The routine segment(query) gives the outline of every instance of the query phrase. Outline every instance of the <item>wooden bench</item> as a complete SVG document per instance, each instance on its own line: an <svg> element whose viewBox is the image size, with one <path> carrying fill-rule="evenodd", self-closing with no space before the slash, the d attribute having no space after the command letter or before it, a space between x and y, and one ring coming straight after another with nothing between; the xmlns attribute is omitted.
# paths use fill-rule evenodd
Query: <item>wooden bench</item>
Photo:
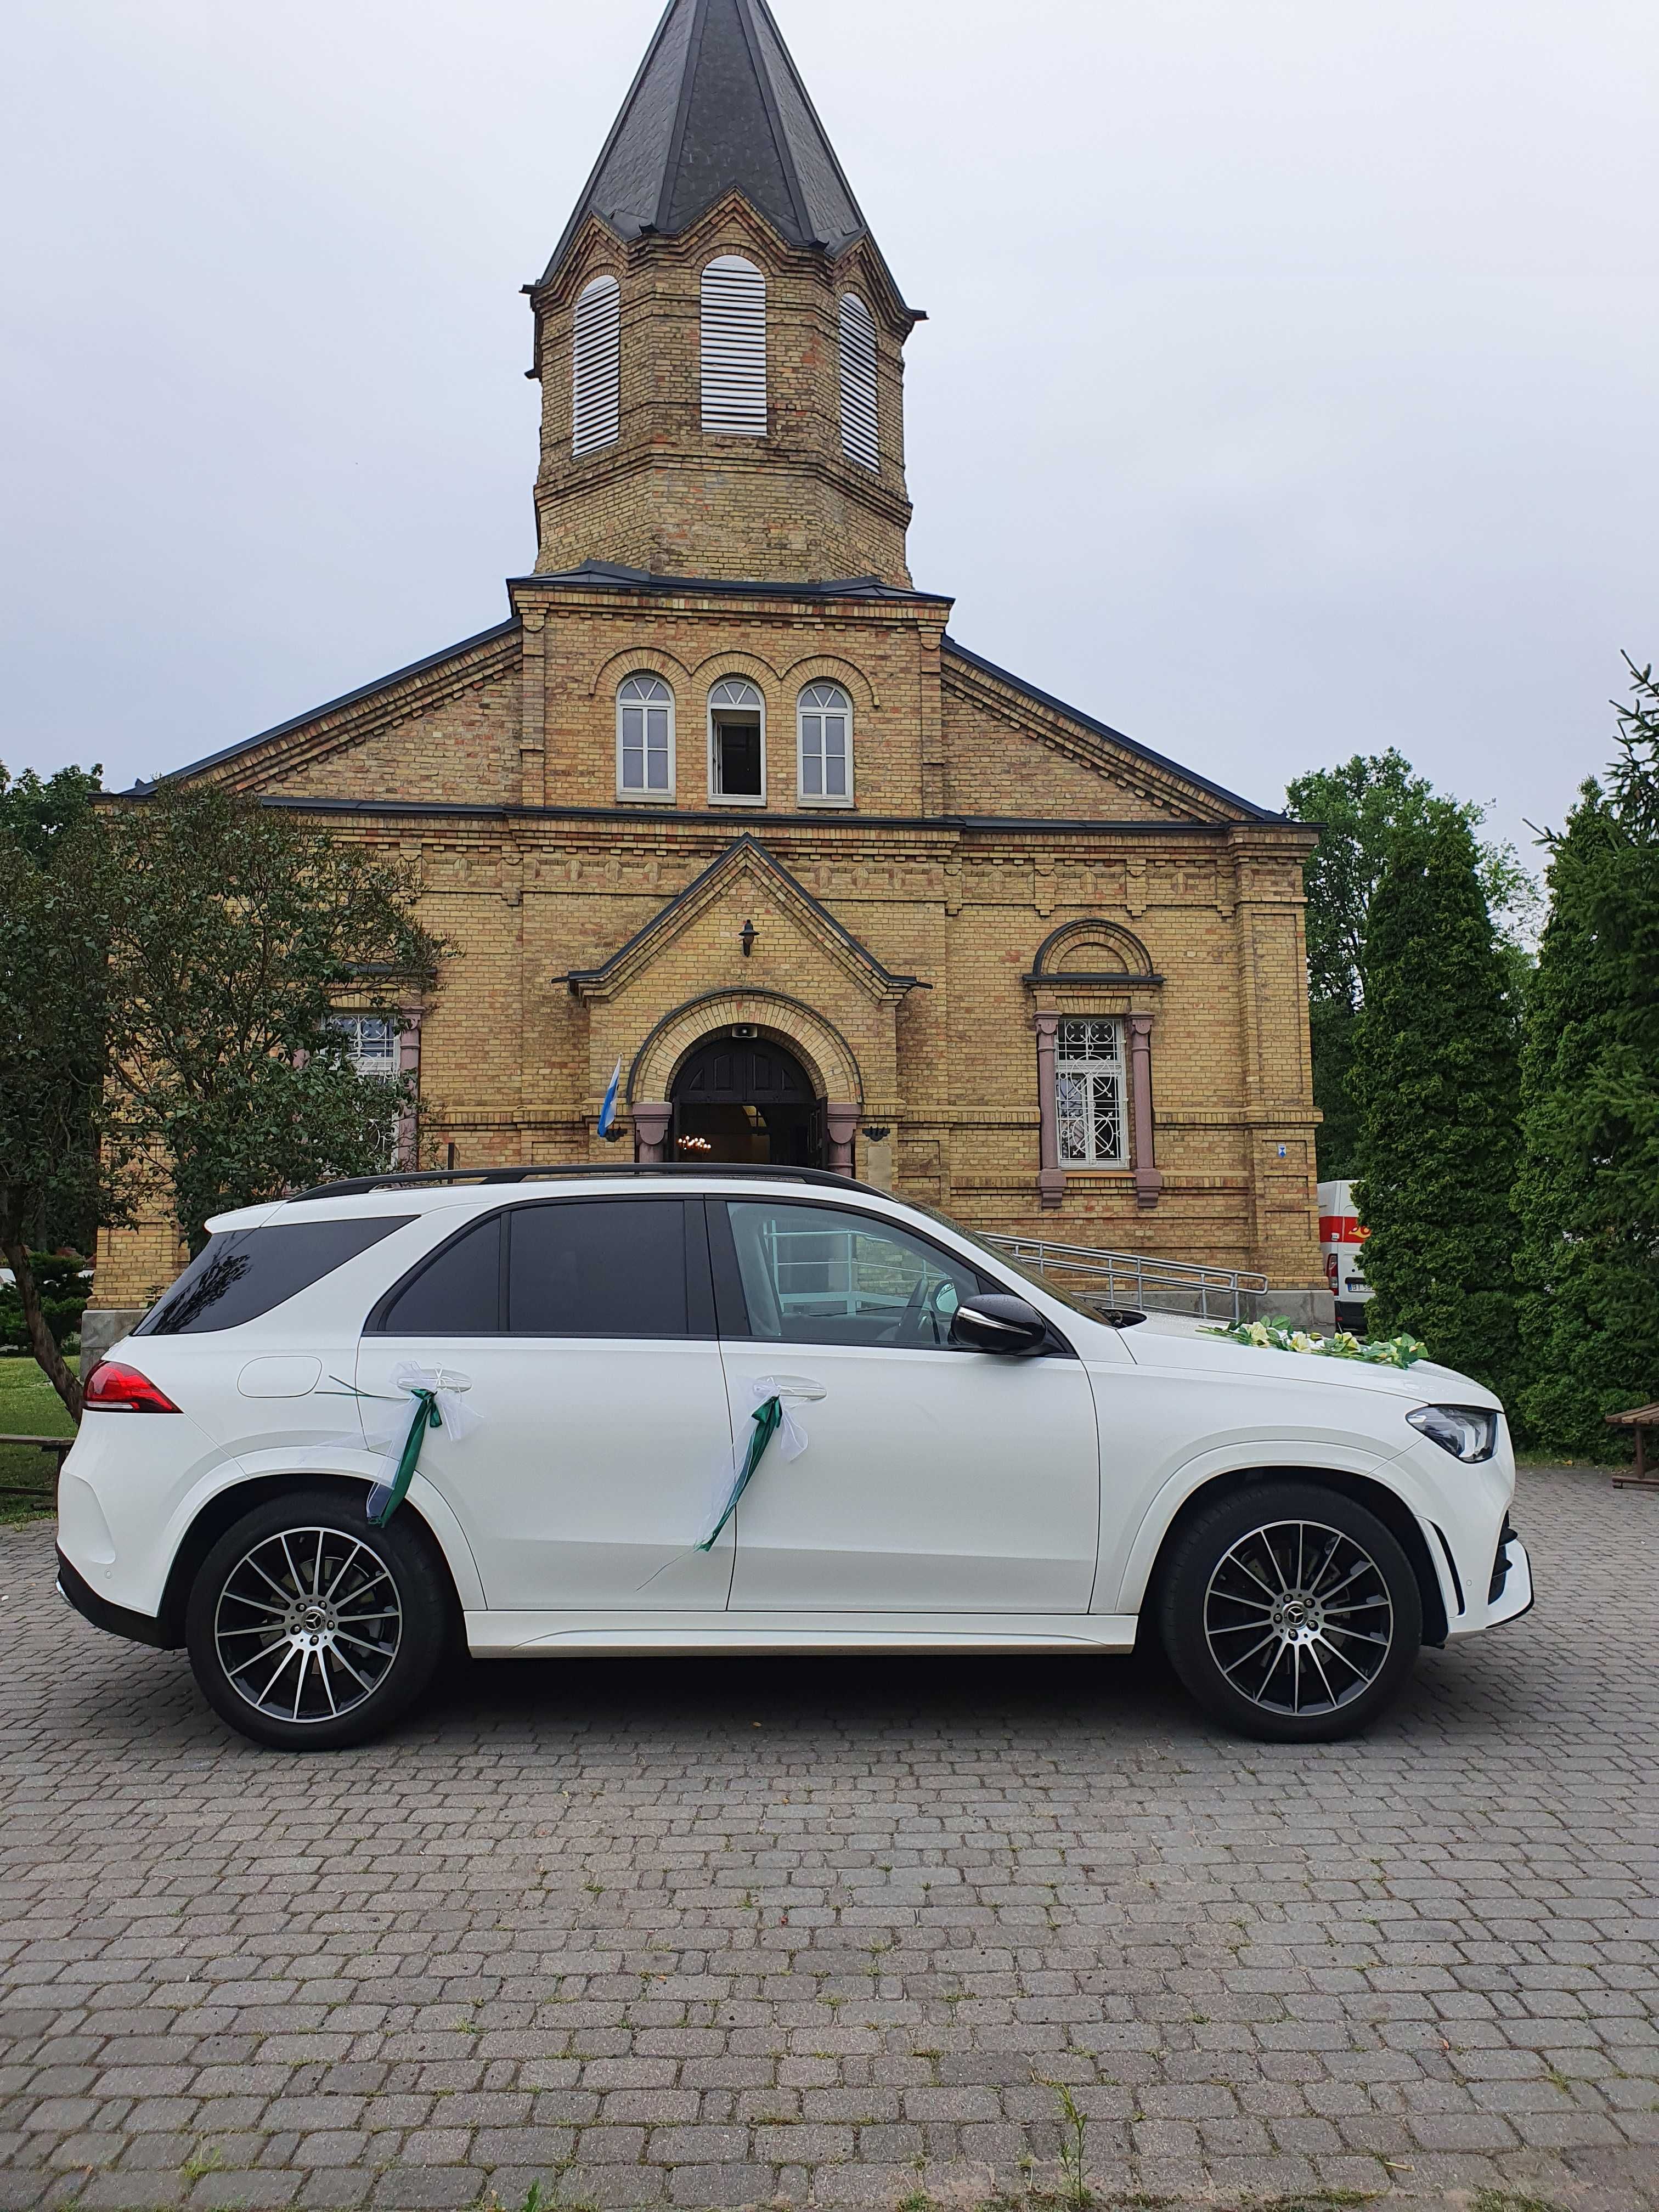
<svg viewBox="0 0 1659 2212"><path fill-rule="evenodd" d="M64 1461L76 1442L74 1436L66 1437L0 1433L0 1448L10 1446L33 1447L57 1456L53 1476L60 1473ZM6 1484L0 1486L0 1493L20 1495L34 1494L33 1488Z"/></svg>
<svg viewBox="0 0 1659 2212"><path fill-rule="evenodd" d="M1633 1430L1635 1440L1635 1462L1632 1471L1613 1475L1613 1485L1619 1487L1644 1487L1659 1489L1659 1469L1649 1469L1644 1449L1645 1431L1659 1427L1659 1402L1655 1403L1605 1417L1608 1425Z"/></svg>

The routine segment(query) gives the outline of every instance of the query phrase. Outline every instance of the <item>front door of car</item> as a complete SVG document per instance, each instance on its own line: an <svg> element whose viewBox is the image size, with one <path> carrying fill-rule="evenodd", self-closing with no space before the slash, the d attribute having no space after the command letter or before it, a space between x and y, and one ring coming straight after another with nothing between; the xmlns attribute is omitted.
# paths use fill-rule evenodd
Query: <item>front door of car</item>
<svg viewBox="0 0 1659 2212"><path fill-rule="evenodd" d="M716 1336L702 1200L652 1194L512 1204L459 1234L391 1292L371 1316L359 1349L358 1387L369 1433L387 1416L404 1419L397 1378L402 1366L448 1370L466 1383L462 1402L477 1425L465 1437L428 1431L419 1471L438 1488L466 1531L490 1609L720 1610L727 1602L732 1554L731 1528L708 1555L694 1550L732 1444Z"/></svg>
<svg viewBox="0 0 1659 2212"><path fill-rule="evenodd" d="M732 1610L1084 1613L1091 1603L1098 1544L1099 1465L1093 1397L1080 1362L1066 1353L1020 1358L958 1349L949 1343L950 1316L976 1289L1005 1286L890 1218L827 1205L736 1198L708 1205L733 1429L745 1430L757 1398L775 1382L807 1439L807 1450L792 1462L770 1447L739 1504Z"/></svg>

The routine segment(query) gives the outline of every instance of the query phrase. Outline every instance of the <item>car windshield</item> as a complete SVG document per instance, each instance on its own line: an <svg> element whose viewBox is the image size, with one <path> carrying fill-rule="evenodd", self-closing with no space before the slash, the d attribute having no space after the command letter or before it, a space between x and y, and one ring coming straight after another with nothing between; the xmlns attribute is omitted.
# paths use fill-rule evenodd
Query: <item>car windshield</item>
<svg viewBox="0 0 1659 2212"><path fill-rule="evenodd" d="M1012 1271L1069 1309L1097 1323L1103 1319L1099 1310L1079 1297L1066 1291L1036 1269L1015 1259L942 1211L919 1200L908 1199L904 1202L981 1250L999 1267Z"/></svg>

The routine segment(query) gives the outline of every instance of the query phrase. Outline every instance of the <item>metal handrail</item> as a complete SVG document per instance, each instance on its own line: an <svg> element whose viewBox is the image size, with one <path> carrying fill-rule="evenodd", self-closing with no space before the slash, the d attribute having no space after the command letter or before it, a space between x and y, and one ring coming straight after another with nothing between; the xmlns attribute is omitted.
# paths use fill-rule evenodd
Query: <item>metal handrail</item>
<svg viewBox="0 0 1659 2212"><path fill-rule="evenodd" d="M1062 1244L1039 1238L985 1233L981 1241L1042 1275L1095 1278L1099 1288L1074 1281L1067 1286L1106 1307L1134 1307L1237 1322L1244 1317L1245 1301L1262 1297L1267 1290L1267 1276L1255 1272L1185 1262L1104 1249Z"/></svg>

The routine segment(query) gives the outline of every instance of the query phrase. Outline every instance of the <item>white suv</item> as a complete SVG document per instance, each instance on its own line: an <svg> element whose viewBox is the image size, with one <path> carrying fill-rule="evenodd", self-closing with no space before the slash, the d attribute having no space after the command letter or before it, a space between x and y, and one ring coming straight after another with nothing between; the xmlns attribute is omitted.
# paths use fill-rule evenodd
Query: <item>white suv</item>
<svg viewBox="0 0 1659 2212"><path fill-rule="evenodd" d="M283 1748L337 1747L381 1731L422 1692L453 1638L480 1656L803 1651L1126 1651L1149 1621L1188 1689L1219 1720L1271 1741L1327 1741L1362 1729L1390 1701L1419 1650L1516 1616L1532 1602L1528 1558L1509 1525L1514 1462L1499 1401L1466 1377L1423 1363L1407 1371L1238 1345L1182 1321L1085 1310L940 1217L827 1173L718 1168L512 1171L337 1185L220 1218L188 1271L88 1380L86 1415L59 1486L59 1588L96 1625L189 1655L204 1694L244 1735Z"/></svg>

